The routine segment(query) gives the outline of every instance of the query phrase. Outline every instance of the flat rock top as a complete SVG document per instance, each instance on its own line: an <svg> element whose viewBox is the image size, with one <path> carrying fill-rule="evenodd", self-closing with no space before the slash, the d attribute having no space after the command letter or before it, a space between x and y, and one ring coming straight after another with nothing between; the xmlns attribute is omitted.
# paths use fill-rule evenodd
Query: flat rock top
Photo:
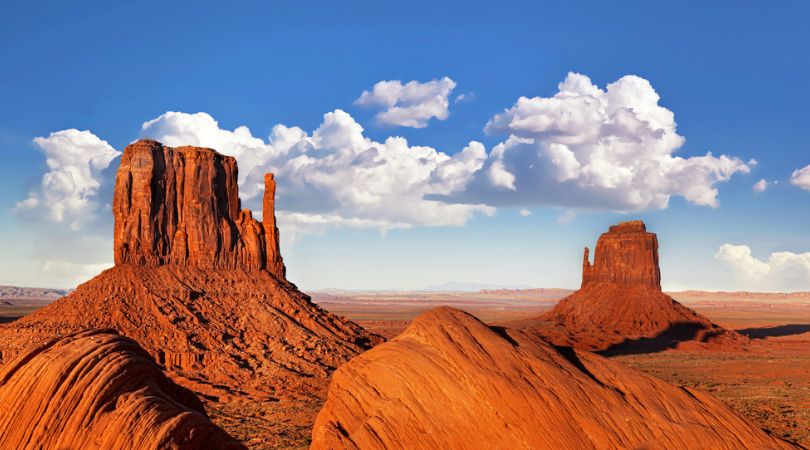
<svg viewBox="0 0 810 450"><path fill-rule="evenodd" d="M609 227L609 233L625 233L646 232L646 226L642 220L631 221L621 222L618 224Z"/></svg>

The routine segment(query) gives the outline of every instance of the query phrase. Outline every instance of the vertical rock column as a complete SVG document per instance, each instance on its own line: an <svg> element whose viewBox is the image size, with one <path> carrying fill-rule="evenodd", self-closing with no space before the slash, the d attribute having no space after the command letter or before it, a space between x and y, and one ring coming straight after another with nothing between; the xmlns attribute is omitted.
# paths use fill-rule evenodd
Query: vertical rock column
<svg viewBox="0 0 810 450"><path fill-rule="evenodd" d="M275 209L275 195L276 185L273 172L265 174L265 190L263 200L263 216L262 221L266 243L266 262L265 269L280 279L284 279L286 274L286 269L284 265L280 250L279 239L279 232L276 224Z"/></svg>

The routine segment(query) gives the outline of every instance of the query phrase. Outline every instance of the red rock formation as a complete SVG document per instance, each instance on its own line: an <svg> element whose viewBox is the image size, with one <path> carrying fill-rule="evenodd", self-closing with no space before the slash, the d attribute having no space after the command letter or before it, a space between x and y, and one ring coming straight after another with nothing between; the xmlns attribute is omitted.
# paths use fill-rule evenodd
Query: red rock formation
<svg viewBox="0 0 810 450"><path fill-rule="evenodd" d="M263 200L263 224L266 246L266 251L265 268L270 272L280 278L286 278L286 269L284 265L280 251L279 238L279 232L276 225L275 208L275 198L276 184L272 173L265 174L265 190Z"/></svg>
<svg viewBox="0 0 810 450"><path fill-rule="evenodd" d="M0 448L11 449L119 449L126 448L139 449L200 448L239 449L246 448L208 420L201 403L194 394L169 380L146 352L133 341L112 332L95 330L77 333L43 343L30 349L0 369Z"/></svg>
<svg viewBox="0 0 810 450"><path fill-rule="evenodd" d="M275 184L272 173L266 176L264 225L253 219L250 209L242 209L238 194L236 162L234 158L222 155L211 149L191 147L169 148L155 141L143 140L127 146L122 157L116 180L113 208L115 221L114 238L115 264L130 263L141 266L156 267L166 264L191 266L203 269L266 269L280 278L284 278L284 268L279 249L278 231L275 226L274 205Z"/></svg>
<svg viewBox="0 0 810 450"><path fill-rule="evenodd" d="M584 253L582 283L580 290L560 301L551 312L537 319L511 323L517 328L537 330L556 344L591 350L603 350L625 343L637 346L662 346L676 345L678 341L743 341L743 337L733 332L720 328L707 319L672 299L661 291L657 236L647 231L643 221L633 221L611 226L608 232L601 235L597 243L593 264L589 263L587 246Z"/></svg>
<svg viewBox="0 0 810 450"><path fill-rule="evenodd" d="M638 448L706 449L795 448L754 426L712 396L690 388L678 388L643 373L591 353L574 350L559 351L534 334L508 329L490 329L469 314L449 308L437 308L416 318L403 334L352 359L335 372L325 405L318 416L313 430L312 449L389 449L487 448L580 449Z"/></svg>
<svg viewBox="0 0 810 450"><path fill-rule="evenodd" d="M235 160L209 149L190 147L169 148L154 141L138 141L125 149L117 175L113 209L115 220L114 254L117 265L78 287L72 294L16 322L0 326L0 356L5 360L42 339L87 328L113 328L139 342L181 384L206 395L225 396L254 393L260 397L293 395L323 389L332 370L380 339L355 324L322 310L284 278L285 270L278 246L278 232L274 216L274 176L267 176L262 224L252 218L250 211L240 209Z"/></svg>
<svg viewBox="0 0 810 450"><path fill-rule="evenodd" d="M660 272L658 262L658 242L655 234L647 232L645 224L641 221L632 221L618 224L610 227L608 232L601 235L597 243L593 266L589 262L588 258L589 248L585 248L582 279L582 287L599 283L609 283L619 285L646 286L660 290Z"/></svg>

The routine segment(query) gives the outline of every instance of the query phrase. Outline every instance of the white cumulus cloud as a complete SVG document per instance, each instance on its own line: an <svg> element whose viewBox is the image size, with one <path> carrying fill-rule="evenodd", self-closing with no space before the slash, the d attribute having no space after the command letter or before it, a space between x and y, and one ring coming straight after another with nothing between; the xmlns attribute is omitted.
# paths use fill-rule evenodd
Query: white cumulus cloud
<svg viewBox="0 0 810 450"><path fill-rule="evenodd" d="M419 225L428 226L461 226L476 212L492 214L494 209L482 204L452 204L426 197L438 195L448 195L464 188L472 175L481 168L487 156L484 146L474 141L452 156L430 147L410 145L403 137L389 137L383 142L372 141L363 134L363 128L347 112L336 110L324 115L322 124L310 134L299 128L276 125L266 141L253 136L246 126L226 131L207 113L168 112L153 120L144 123L141 134L169 145L195 145L211 147L237 158L240 170L240 187L243 200L258 207L265 171L278 173L280 223L300 228L289 233L306 232L337 225L385 230Z"/></svg>
<svg viewBox="0 0 810 450"><path fill-rule="evenodd" d="M371 91L364 91L355 102L356 105L370 107L386 108L375 116L379 124L417 128L425 128L431 118L445 120L449 115L449 104L448 97L456 86L456 82L448 77L423 83L416 81L411 81L404 84L399 80L381 81L375 84ZM462 94L456 101L464 98Z"/></svg>
<svg viewBox="0 0 810 450"><path fill-rule="evenodd" d="M494 116L485 127L486 133L508 135L507 139L493 149L481 173L487 175L474 177L465 191L456 196L456 200L481 202L496 206L542 205L624 211L667 208L671 196L682 196L690 203L718 207L716 183L726 181L736 173L748 173L755 161L745 162L736 157L707 153L703 156L683 157L674 155L686 141L677 133L674 113L659 104L659 96L647 80L633 75L625 76L601 89L585 75L569 73L552 97L520 97L513 106Z"/></svg>
<svg viewBox="0 0 810 450"><path fill-rule="evenodd" d="M810 191L810 164L800 169L794 170L790 180L791 184L795 185L801 188L801 189Z"/></svg>
<svg viewBox="0 0 810 450"><path fill-rule="evenodd" d="M752 188L754 192L760 193L765 191L768 187L768 181L764 179L761 179L755 183Z"/></svg>
<svg viewBox="0 0 810 450"><path fill-rule="evenodd" d="M48 137L36 137L34 142L45 155L48 171L43 175L40 185L29 193L27 198L17 203L15 208L17 212L33 213L58 223L68 223L72 229L78 229L93 217L99 205L96 198L102 182L101 174L120 153L107 143L88 131L81 131L74 129L67 129L51 133Z"/></svg>
<svg viewBox="0 0 810 450"><path fill-rule="evenodd" d="M751 249L746 245L723 244L718 250L715 257L727 265L734 273L741 287L748 289L775 291L805 290L810 289L810 252L798 254L791 252L773 252L765 262L753 256Z"/></svg>

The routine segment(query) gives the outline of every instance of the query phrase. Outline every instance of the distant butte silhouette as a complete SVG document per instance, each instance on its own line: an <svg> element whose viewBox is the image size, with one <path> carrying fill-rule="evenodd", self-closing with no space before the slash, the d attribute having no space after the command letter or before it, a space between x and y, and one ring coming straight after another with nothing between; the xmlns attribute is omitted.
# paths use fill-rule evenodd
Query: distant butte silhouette
<svg viewBox="0 0 810 450"><path fill-rule="evenodd" d="M193 449L210 448L235 450L246 448L209 421L200 401L193 393L169 380L149 355L132 340L109 331L90 330L43 342L29 349L0 369L0 449Z"/></svg>
<svg viewBox="0 0 810 450"><path fill-rule="evenodd" d="M572 346L582 349L609 353L658 351L676 346L685 341L725 343L743 343L746 338L732 331L724 329L662 292L658 253L658 242L656 234L647 231L643 221L628 221L612 226L598 238L592 265L589 260L589 248L584 249L581 289L560 301L549 313L538 318L512 323L508 325L528 330L537 330L557 345Z"/></svg>
<svg viewBox="0 0 810 450"><path fill-rule="evenodd" d="M325 405L317 417L312 436L312 449L526 449L659 449L774 449L795 447L763 431L713 397L698 390L677 387L593 353L573 349L559 350L537 335L508 328L490 328L469 314L444 306L427 312L415 319L401 335L352 359L335 372Z"/></svg>
<svg viewBox="0 0 810 450"><path fill-rule="evenodd" d="M117 173L112 210L114 217L114 266L78 287L73 293L17 321L0 326L0 356L6 361L35 342L89 328L112 328L137 341L180 384L212 399L249 394L259 400L318 393L325 390L331 370L382 339L357 325L321 309L286 279L274 213L275 180L272 174L266 175L262 223L254 219L250 210L240 208L236 159L206 148L190 147L171 148L150 140L142 140L125 147Z"/></svg>

